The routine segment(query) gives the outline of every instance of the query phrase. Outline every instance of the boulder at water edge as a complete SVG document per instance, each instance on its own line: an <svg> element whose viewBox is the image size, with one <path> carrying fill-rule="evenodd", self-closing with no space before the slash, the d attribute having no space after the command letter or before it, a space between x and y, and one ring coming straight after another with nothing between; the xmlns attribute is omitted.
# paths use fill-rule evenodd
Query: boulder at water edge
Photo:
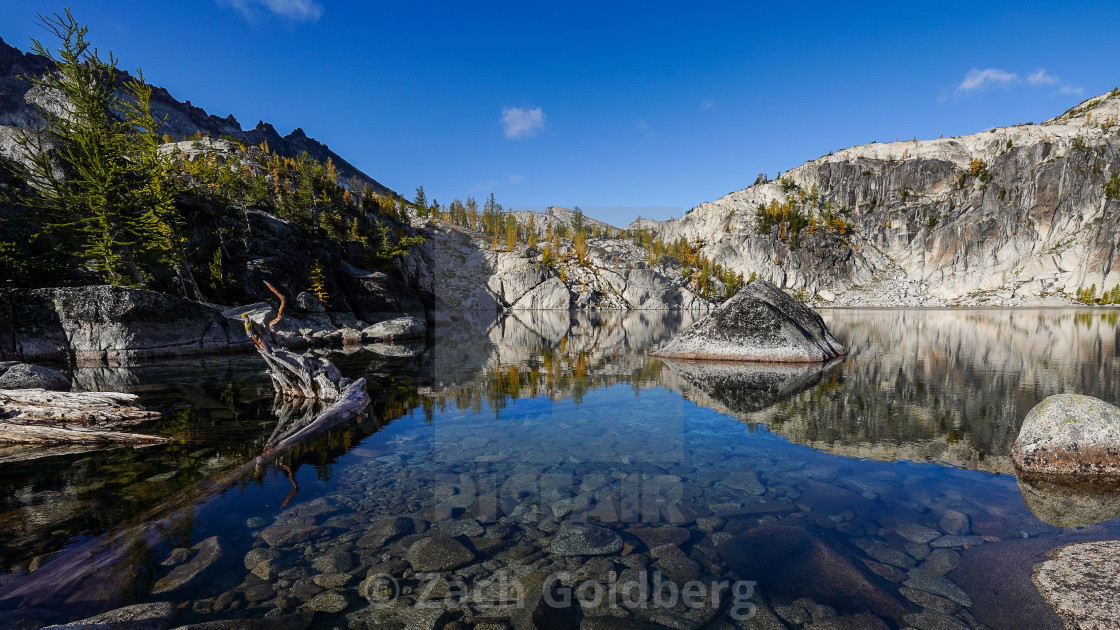
<svg viewBox="0 0 1120 630"><path fill-rule="evenodd" d="M798 363L824 362L845 354L845 350L829 331L820 316L806 305L792 298L769 282L755 281L710 314L681 333L653 355L659 357L698 360L711 360Z"/></svg>
<svg viewBox="0 0 1120 630"><path fill-rule="evenodd" d="M71 383L67 377L58 371L41 366L15 362L3 362L0 366L0 389L32 389L39 388L50 391L70 391Z"/></svg>
<svg viewBox="0 0 1120 630"><path fill-rule="evenodd" d="M1030 411L1024 421L1011 452L1014 463L1024 473L1062 482L1120 481L1120 409L1106 402L1089 396L1070 394L1049 396Z"/></svg>

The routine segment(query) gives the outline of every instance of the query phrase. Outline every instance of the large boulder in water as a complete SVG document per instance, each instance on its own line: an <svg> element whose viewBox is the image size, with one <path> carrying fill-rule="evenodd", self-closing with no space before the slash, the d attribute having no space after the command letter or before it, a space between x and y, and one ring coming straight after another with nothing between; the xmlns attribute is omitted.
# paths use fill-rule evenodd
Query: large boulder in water
<svg viewBox="0 0 1120 630"><path fill-rule="evenodd" d="M1025 418L1011 452L1012 460L1019 469L1028 475L1064 482L1112 482L1120 480L1120 409L1104 401L1088 396L1072 394L1061 394L1048 397L1032 409Z"/></svg>
<svg viewBox="0 0 1120 630"><path fill-rule="evenodd" d="M807 306L792 298L769 282L755 281L706 317L684 331L653 355L679 359L801 363L824 362L845 354L845 349L830 333L819 315Z"/></svg>

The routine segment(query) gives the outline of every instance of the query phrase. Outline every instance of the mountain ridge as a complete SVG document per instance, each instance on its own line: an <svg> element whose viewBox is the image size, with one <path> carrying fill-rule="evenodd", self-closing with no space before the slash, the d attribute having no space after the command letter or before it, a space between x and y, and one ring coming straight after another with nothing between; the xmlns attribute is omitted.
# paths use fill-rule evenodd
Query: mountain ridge
<svg viewBox="0 0 1120 630"><path fill-rule="evenodd" d="M369 184L376 194L393 193L391 190L333 151L327 145L309 137L300 126L286 135L281 135L271 124L261 120L252 129L243 129L232 113L224 118L206 112L203 108L193 105L190 100L177 101L165 87L152 85L151 106L157 116L166 118L164 132L178 139L184 139L198 132L216 138L224 136L235 138L250 145L268 144L270 150L283 156L294 158L303 152L322 163L330 159L344 179L356 178L364 184ZM0 127L28 129L36 127L39 121L36 105L50 107L49 95L43 95L40 89L19 77L44 74L50 66L48 60L31 52L24 52L0 39Z"/></svg>

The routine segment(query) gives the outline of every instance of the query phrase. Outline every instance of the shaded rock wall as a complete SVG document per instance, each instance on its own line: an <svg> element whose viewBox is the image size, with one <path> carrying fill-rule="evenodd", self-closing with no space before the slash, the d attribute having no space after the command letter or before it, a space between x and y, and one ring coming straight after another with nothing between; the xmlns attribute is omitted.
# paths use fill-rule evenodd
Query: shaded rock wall
<svg viewBox="0 0 1120 630"><path fill-rule="evenodd" d="M217 309L164 294L113 286L91 286L78 288L16 289L0 290L0 356L7 360L63 362L79 365L117 365L145 358L187 356L252 349L252 345L237 323L225 320Z"/></svg>

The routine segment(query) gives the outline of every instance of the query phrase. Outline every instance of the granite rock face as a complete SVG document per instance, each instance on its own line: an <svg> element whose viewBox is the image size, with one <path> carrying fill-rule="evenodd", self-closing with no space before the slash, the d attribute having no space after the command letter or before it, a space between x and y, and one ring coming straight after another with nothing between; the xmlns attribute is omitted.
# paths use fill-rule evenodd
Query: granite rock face
<svg viewBox="0 0 1120 630"><path fill-rule="evenodd" d="M660 357L681 359L794 363L824 362L846 354L843 346L833 337L818 314L768 282L756 281L675 338L653 354Z"/></svg>
<svg viewBox="0 0 1120 630"><path fill-rule="evenodd" d="M1104 401L1092 397L1073 394L1061 394L1048 397L1032 409L1025 419L1010 454L1016 466L1025 473L1057 481L1084 482L1120 480L1120 409Z"/></svg>
<svg viewBox="0 0 1120 630"><path fill-rule="evenodd" d="M1120 136L1115 122L1120 110L1120 90L1091 98L1045 123L1011 125L964 136L867 144L833 152L787 171L775 180L761 182L699 206L681 218L644 224L666 242L700 242L700 252L716 263L748 275L753 273L781 287L802 292L817 304L894 306L997 305L1068 303L1078 289L1096 285L1098 295L1120 283L1115 244L1120 234L1120 200L1105 195L1105 186L1120 155ZM792 197L803 215L818 220L818 230L803 229L796 239L760 224L757 209ZM824 207L832 207L852 228L845 235L821 226Z"/></svg>
<svg viewBox="0 0 1120 630"><path fill-rule="evenodd" d="M692 290L679 262L666 259L654 266L647 264L648 252L623 238L588 238L586 256L581 262L570 256L546 265L541 250L519 245L511 251L493 251L488 240L475 233L451 226L434 225L418 219L412 223L426 237L418 259L412 260L407 272L418 279L422 290L431 294L440 307L456 310L532 310L577 308L631 310L710 310L714 304ZM525 225L533 214L538 229L550 220L560 220L561 215L550 214L564 209L550 208L548 213L511 213Z"/></svg>
<svg viewBox="0 0 1120 630"><path fill-rule="evenodd" d="M78 365L117 365L143 358L189 356L251 348L251 342L236 325L224 319L219 311L211 307L160 293L113 286L89 286L66 288L0 290L0 354L3 358L27 361L68 361Z"/></svg>

